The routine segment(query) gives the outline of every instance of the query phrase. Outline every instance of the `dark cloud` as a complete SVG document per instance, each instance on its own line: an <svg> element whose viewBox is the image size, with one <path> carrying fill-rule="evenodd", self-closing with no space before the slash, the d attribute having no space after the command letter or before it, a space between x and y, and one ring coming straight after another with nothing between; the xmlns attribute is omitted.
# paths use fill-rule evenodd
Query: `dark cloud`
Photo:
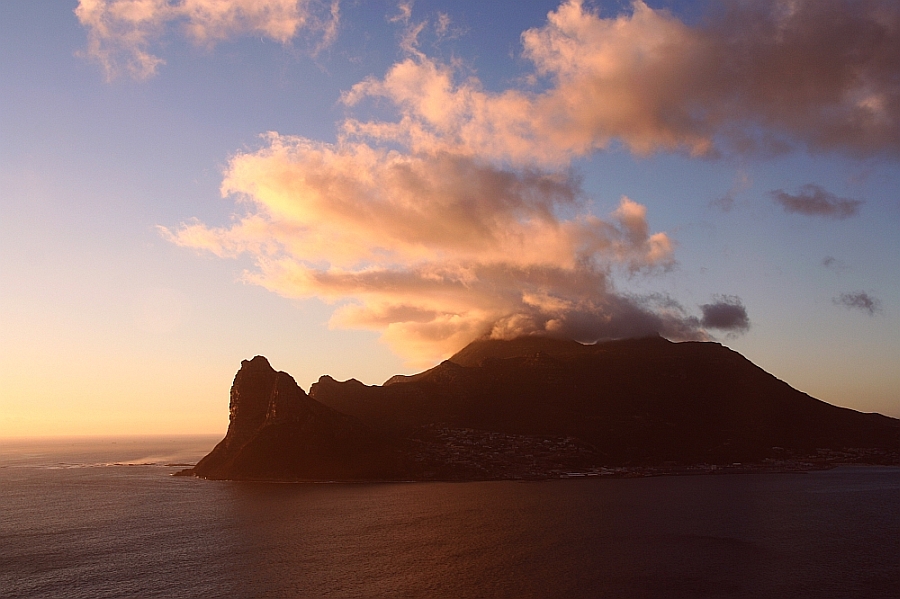
<svg viewBox="0 0 900 599"><path fill-rule="evenodd" d="M815 184L808 184L801 187L799 194L791 194L780 189L771 191L770 194L774 201L782 206L786 212L801 214L807 216L817 216L836 219L844 219L857 215L863 201L839 197Z"/></svg>
<svg viewBox="0 0 900 599"><path fill-rule="evenodd" d="M678 301L665 294L657 293L642 295L623 294L607 290L601 295L596 295L591 302L584 302L563 312L550 312L540 306L532 306L497 321L488 336L495 338L513 338L523 335L542 335L576 340L583 343L591 343L613 339L636 338L658 334L672 341L708 341L713 338L708 329L724 330L730 336L746 332L750 327L749 317L740 299L734 296L716 296L714 303L700 306L703 314L702 319L688 313Z"/></svg>
<svg viewBox="0 0 900 599"><path fill-rule="evenodd" d="M858 292L843 293L839 297L833 298L833 302L837 305L843 306L850 309L860 310L867 313L871 316L881 312L881 302L877 299L865 292L860 291Z"/></svg>
<svg viewBox="0 0 900 599"><path fill-rule="evenodd" d="M721 296L713 303L700 306L703 316L701 322L703 327L734 332L746 332L750 327L750 322L746 309L739 298L735 296Z"/></svg>
<svg viewBox="0 0 900 599"><path fill-rule="evenodd" d="M674 341L708 340L709 336L703 329L699 319L688 314L678 302L664 294L652 294L640 296L614 293L608 293L601 302L593 305L586 304L559 314L541 314L534 310L527 318L541 325L524 331L520 330L510 337L534 331L540 334L577 340L586 344L610 339L637 338L657 334ZM494 337L502 329L499 324L494 326ZM516 318L524 316L519 314Z"/></svg>

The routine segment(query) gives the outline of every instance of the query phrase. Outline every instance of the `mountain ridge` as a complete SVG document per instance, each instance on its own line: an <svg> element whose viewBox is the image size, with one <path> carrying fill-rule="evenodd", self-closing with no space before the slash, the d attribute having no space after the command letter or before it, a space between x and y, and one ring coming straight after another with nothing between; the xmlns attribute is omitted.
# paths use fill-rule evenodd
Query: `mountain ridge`
<svg viewBox="0 0 900 599"><path fill-rule="evenodd" d="M433 368L414 375L390 377L383 385L367 386L353 379L341 382L324 375L305 394L286 373L269 373L258 358L243 362L232 389L231 420L226 438L188 474L214 478L341 479L515 478L554 473L563 469L705 463L760 462L825 450L838 452L850 449L872 461L896 461L900 444L900 421L877 414L867 414L827 404L793 388L722 344L703 342L674 343L658 336L585 345L576 342L542 337L475 341ZM239 454L259 457L255 467L250 458L234 458ZM316 466L311 456L330 466ZM307 455L305 462L289 452ZM279 410L288 416L277 421Z"/></svg>

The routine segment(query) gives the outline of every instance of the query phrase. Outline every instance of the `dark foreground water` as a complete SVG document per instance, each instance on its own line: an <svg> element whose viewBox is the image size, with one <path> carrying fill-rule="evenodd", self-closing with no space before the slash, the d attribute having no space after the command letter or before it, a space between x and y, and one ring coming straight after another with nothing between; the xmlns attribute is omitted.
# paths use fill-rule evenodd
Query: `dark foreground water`
<svg viewBox="0 0 900 599"><path fill-rule="evenodd" d="M540 482L373 484L259 484L212 482L168 476L179 468L165 464L196 461L218 440L177 438L41 444L0 443L0 598L124 597L604 597L900 598L900 468L853 467L803 474L666 477L622 480L588 479Z"/></svg>

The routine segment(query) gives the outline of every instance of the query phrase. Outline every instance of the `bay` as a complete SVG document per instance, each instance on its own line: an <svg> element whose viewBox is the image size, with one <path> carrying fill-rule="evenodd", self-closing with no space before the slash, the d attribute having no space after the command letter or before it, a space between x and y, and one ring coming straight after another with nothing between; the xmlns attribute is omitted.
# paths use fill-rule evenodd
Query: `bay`
<svg viewBox="0 0 900 599"><path fill-rule="evenodd" d="M298 484L216 482L169 476L208 452L218 438L161 438L0 442L0 596L8 598L109 597L732 597L897 598L900 585L900 468L846 467L807 473L566 480L537 482Z"/></svg>

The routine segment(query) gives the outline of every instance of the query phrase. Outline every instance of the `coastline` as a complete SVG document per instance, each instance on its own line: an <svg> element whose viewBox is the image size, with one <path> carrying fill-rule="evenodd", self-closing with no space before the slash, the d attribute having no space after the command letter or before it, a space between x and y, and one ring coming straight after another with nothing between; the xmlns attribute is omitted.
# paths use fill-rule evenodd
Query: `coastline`
<svg viewBox="0 0 900 599"><path fill-rule="evenodd" d="M530 477L504 476L489 478L433 477L394 479L349 479L345 480L327 479L229 478L210 478L196 475L189 468L171 474L169 476L195 478L200 480L245 483L312 484L395 484L428 483L535 482L545 482L588 479L599 480L613 480L677 476L724 476L766 474L801 474L831 470L839 468L880 469L886 468L900 471L900 464L887 464L852 462L836 462L824 464L811 463L791 465L747 464L722 466L712 465L699 465L684 467L624 467L612 469L599 469L607 471L562 472Z"/></svg>

